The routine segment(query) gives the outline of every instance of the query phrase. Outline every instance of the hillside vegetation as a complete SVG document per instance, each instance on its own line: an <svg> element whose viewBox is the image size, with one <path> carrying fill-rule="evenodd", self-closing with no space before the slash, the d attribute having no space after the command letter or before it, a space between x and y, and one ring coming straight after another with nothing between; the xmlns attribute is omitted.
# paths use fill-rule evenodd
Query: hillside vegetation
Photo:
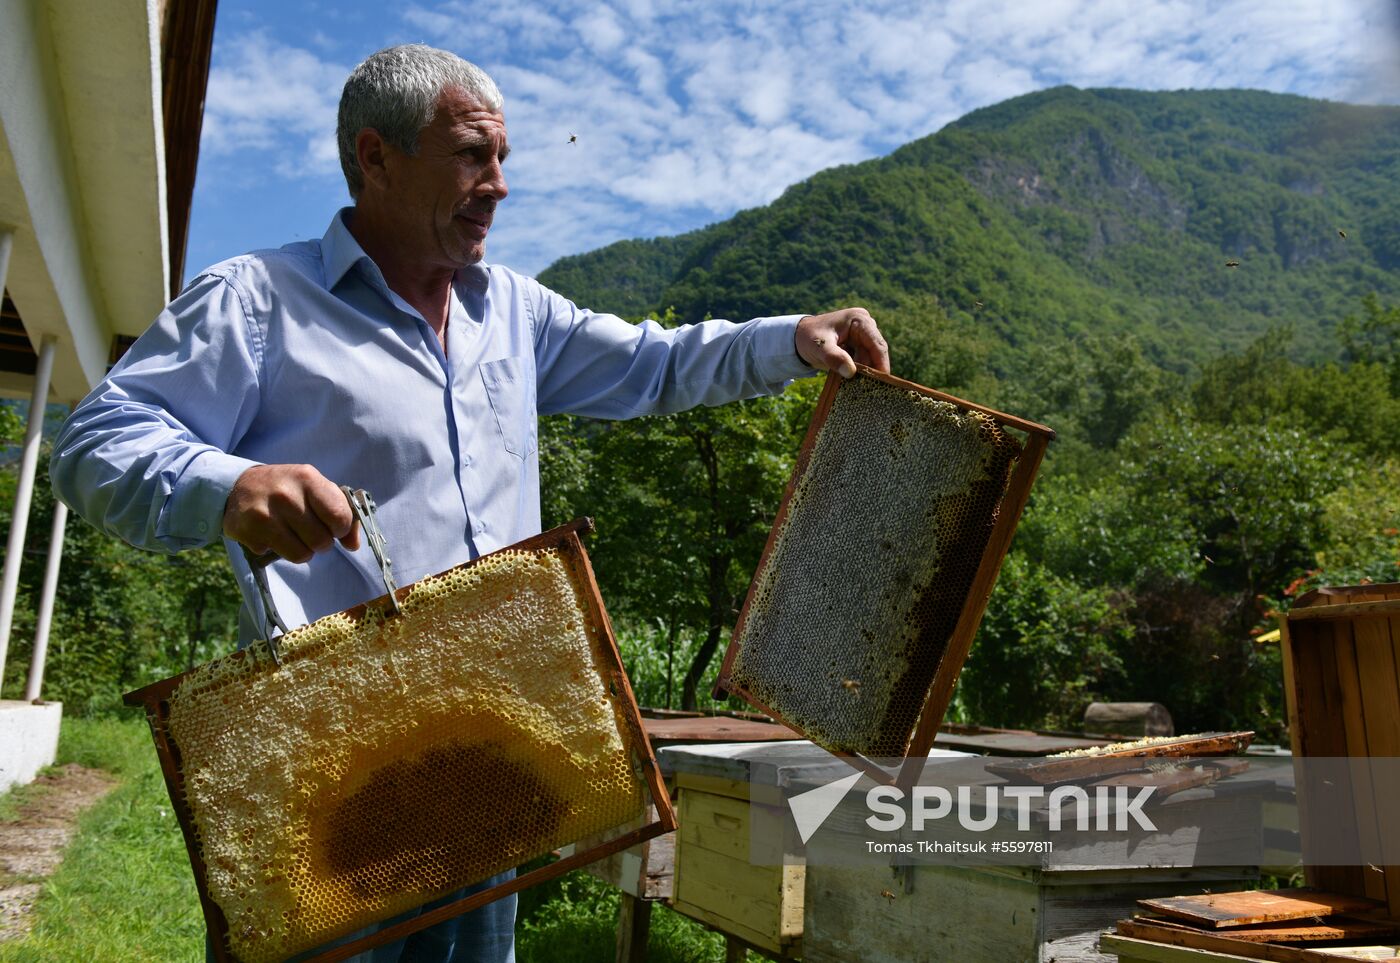
<svg viewBox="0 0 1400 963"><path fill-rule="evenodd" d="M1047 422L1059 431L959 689L956 713L982 723L1071 725L1091 698L1163 700L1186 727L1249 726L1281 736L1283 717L1277 651L1250 642L1306 584L1400 578L1400 364L1396 351L1400 274L1400 109L1352 106L1253 91L1153 92L1052 88L978 111L881 159L821 172L766 206L680 237L623 242L554 264L541 279L582 304L631 316L660 313L669 323L867 305L890 337L895 374ZM682 646L677 692L691 697L733 622L810 410L812 387L796 386L783 398L623 425L547 419L547 496L556 519L584 509L601 521L595 551L608 603L663 648Z"/></svg>
<svg viewBox="0 0 1400 963"><path fill-rule="evenodd" d="M990 364L1005 375L1060 336L1106 331L1138 335L1152 360L1178 371L1282 324L1296 326L1302 354L1322 355L1334 325L1368 293L1400 295L1400 108L1360 107L1252 91L1154 93L1061 87L982 109L879 160L827 170L789 189L772 204L677 238L624 242L553 264L541 280L596 309L632 315L674 308L680 321L803 311L851 302L890 307L931 297L945 314L986 334L1002 349Z"/></svg>

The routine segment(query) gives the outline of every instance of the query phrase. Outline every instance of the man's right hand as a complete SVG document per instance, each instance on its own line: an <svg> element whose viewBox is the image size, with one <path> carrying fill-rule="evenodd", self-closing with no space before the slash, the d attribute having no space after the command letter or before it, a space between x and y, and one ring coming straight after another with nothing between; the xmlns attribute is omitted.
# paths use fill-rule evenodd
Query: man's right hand
<svg viewBox="0 0 1400 963"><path fill-rule="evenodd" d="M223 533L259 555L272 551L283 558L296 563L308 562L316 552L328 550L337 538L348 550L359 548L359 527L342 490L311 465L258 465L247 470L238 478L227 499L223 522Z"/></svg>

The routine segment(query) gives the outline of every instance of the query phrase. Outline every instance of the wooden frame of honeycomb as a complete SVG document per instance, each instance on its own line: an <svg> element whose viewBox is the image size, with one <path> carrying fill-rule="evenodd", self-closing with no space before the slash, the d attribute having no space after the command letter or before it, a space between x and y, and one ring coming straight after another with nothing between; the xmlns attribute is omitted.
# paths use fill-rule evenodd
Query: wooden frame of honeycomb
<svg viewBox="0 0 1400 963"><path fill-rule="evenodd" d="M884 783L910 784L917 778L940 725L1053 430L862 366L851 380L828 376L714 686L716 696L733 693ZM873 760L904 760L891 769Z"/></svg>
<svg viewBox="0 0 1400 963"><path fill-rule="evenodd" d="M281 666L275 664L266 641L126 695L127 704L144 706L175 812L186 842L216 959L244 963L301 955L572 843L580 849L538 870L317 954L321 963L348 958L676 828L674 816L579 535L592 529L584 518L396 591L403 615L390 617L387 595L281 636Z"/></svg>

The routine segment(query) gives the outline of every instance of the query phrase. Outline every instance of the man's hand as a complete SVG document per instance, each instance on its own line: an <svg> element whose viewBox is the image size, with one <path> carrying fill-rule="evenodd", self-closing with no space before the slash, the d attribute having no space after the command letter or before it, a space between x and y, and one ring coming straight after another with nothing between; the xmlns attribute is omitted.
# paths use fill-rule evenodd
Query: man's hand
<svg viewBox="0 0 1400 963"><path fill-rule="evenodd" d="M310 465L255 465L238 478L227 499L223 524L223 533L259 555L272 551L291 562L300 563L309 561L314 553L327 550L337 538L350 551L359 548L358 525L342 490Z"/></svg>
<svg viewBox="0 0 1400 963"><path fill-rule="evenodd" d="M810 365L821 370L835 371L845 378L851 378L856 373L856 362L886 373L890 371L887 345L870 314L863 308L855 307L821 315L804 317L796 328L796 346L799 356Z"/></svg>

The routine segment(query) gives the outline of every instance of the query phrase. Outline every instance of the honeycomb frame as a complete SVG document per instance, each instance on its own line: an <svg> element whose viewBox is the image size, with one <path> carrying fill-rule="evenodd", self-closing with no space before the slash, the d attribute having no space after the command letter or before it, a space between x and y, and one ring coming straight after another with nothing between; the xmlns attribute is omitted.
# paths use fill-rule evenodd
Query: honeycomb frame
<svg viewBox="0 0 1400 963"><path fill-rule="evenodd" d="M829 374L735 626L713 691L717 698L734 694L883 783L907 786L917 779L941 723L1053 431L1046 427L862 366L850 380ZM999 498L984 490L981 506L992 505L972 536L948 535L954 548L970 545L951 588L935 588L947 526L938 521L908 525L893 517L882 531L902 531L914 544L880 536L881 551L913 558L916 548L933 548L930 572L899 571L911 583L880 585L880 602L834 581L868 563L874 552L872 534L851 535L855 553L788 543L835 526L852 533L885 525L879 510L898 511L896 495L844 491L824 501L818 486L839 478L849 483L854 473L840 469L841 449L821 444L828 423L834 435L858 423L862 441L872 450L888 446L867 463L895 473L920 421L950 426L950 434L976 435L991 448L1007 459L1000 480L993 464L982 484L1001 487ZM800 606L822 596L813 583L830 592L838 613L841 602L861 604L861 641L830 627L836 617ZM899 658L888 658L896 644L875 633L898 625ZM862 720L851 707L871 706ZM972 466L977 452L967 450L963 461ZM929 483L930 503L937 497L938 484ZM858 411L870 417L868 423L853 422ZM903 478L924 482L906 467Z"/></svg>
<svg viewBox="0 0 1400 963"><path fill-rule="evenodd" d="M381 866L423 865L425 859L440 876L441 849L423 848L388 854L392 862L386 863L376 851L361 859L376 859L376 884L387 893L384 911L372 910L354 917L352 926L320 932L303 929L298 946L267 940L263 946L246 941L250 928L245 918L263 908L272 918L282 892L252 900L253 909L231 897L227 881L230 846L243 842L239 837L219 839L210 828L229 824L220 810L203 805L198 787L203 775L198 754L204 751L206 764L213 757L207 750L210 738L182 745L176 733L194 734L187 722L182 730L180 720L181 705L196 705L202 696L206 703L219 694L223 679L259 680L265 685L289 687L291 674L278 680L277 673L303 673L295 679L316 678L305 673L318 673L334 685L345 677L335 658L347 651L344 643L336 650L337 640L348 637L343 626L354 626L363 638L374 637L393 667L396 657L425 658L408 645L394 649L394 640L407 638L412 643L442 627L431 619L444 608L433 600L449 596L445 586L467 586L466 596L483 585L538 562L546 586L563 586L575 607L572 614L555 618L580 619L567 625L573 632L563 640L547 639L548 650L561 649L582 669L561 687L599 696L596 706L591 698L580 698L574 712L589 720L601 747L581 750L583 763L600 758L610 762L612 768L625 767L629 772L614 774L610 783L588 770L591 796L602 800L586 818L605 823L566 839L542 836L532 842L538 851L507 847L495 857L519 865L569 844L576 844L573 852L549 864L508 881L394 925L319 952L312 958L319 963L332 963L405 936L674 829L676 818L652 751L580 535L592 531L592 519L577 520L396 591L405 615L390 619L387 595L295 630L281 639L282 666L275 665L268 644L261 640L244 649L187 672L126 694L125 703L144 707L167 788L190 858L215 960L232 963L302 954L347 936L371 922L379 922L426 903L495 873L488 872L475 879L446 878L437 892L420 893L422 887L410 888L408 897L392 891L397 882L391 872L386 883ZM380 792L392 801L401 801L407 776L397 770L407 768L410 774L444 746L460 750L460 744L470 744L491 763L501 759L525 760L518 771L548 789L548 772L560 770L558 746L537 736L522 749L518 743L493 738L460 739L464 719L471 724L471 735L477 734L478 716L457 714L455 741L436 744L412 737L433 734L432 721L408 720L407 730L419 729L401 740L400 756L381 745L370 751L391 761L375 766L345 766L350 775L336 774L332 796L339 795L322 824L355 822L355 805L367 797L373 807L373 792ZM218 733L212 742L225 745L230 737L246 744L274 740L295 723L268 718L265 702L262 713L250 702L250 709ZM456 789L429 801L431 806L456 806L459 813L475 813L484 804L471 796L495 802L494 786L487 784L485 789ZM288 865L260 863L252 856L239 884L247 887L249 879L277 881L294 874ZM297 804L290 801L265 809L268 832L273 836L283 829L279 822L290 823ZM495 687L488 685L478 700L484 703L502 699L528 706L528 692L513 692L511 683ZM323 854L333 848L325 840L365 840L383 846L371 826L355 825L351 834L322 834ZM550 797L542 788L528 803L522 800L516 811L530 813L529 820L538 821L536 813ZM421 684L400 690L398 695L381 694L380 699L398 699L406 704L419 691L436 692L442 687ZM297 774L296 788L302 791L302 775L315 781L307 763L300 756L282 767ZM562 817L542 832L558 834L581 822ZM405 818L406 833L427 833L428 820ZM193 796L182 749L190 747L196 761L192 763ZM291 912L295 915L311 898L306 891L296 894ZM304 823L298 823L282 835L305 840ZM466 639L439 631L441 648ZM580 808L570 795L564 810L571 816ZM230 934L230 912L240 921L240 932ZM340 711L351 713L360 705L352 697ZM541 718L562 711L552 705L540 709ZM417 791L436 784L421 781L407 784ZM530 591L529 571L523 579L516 575L516 582ZM334 857L321 856L318 865L335 865ZM505 664L525 657L512 651ZM413 595L418 588L426 601L418 604ZM516 590L512 588L504 603L512 603ZM655 807L655 817L646 816L648 804ZM469 782L460 778L450 785L462 787ZM487 782L474 779L470 783L473 788ZM538 597L550 602L550 595L535 593ZM495 658L501 660L504 647L496 651ZM311 731L315 724L307 724L300 731ZM327 635L327 625L340 634ZM351 785L359 791L340 793ZM177 716L172 726L172 702ZM227 706L229 693L225 691L222 699ZM480 719L489 728L490 716ZM641 812L631 814L638 803ZM236 801L226 808L238 809ZM308 933L317 937L310 944ZM215 871L211 883L211 862Z"/></svg>

